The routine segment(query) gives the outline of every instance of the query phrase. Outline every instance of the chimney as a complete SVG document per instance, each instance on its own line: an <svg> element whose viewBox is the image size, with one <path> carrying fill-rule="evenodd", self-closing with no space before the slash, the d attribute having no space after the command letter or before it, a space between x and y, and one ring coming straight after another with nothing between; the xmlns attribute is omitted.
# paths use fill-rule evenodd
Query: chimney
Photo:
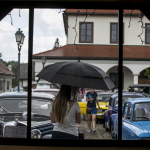
<svg viewBox="0 0 150 150"><path fill-rule="evenodd" d="M8 65L7 69L8 68L11 72L12 70L12 65Z"/></svg>

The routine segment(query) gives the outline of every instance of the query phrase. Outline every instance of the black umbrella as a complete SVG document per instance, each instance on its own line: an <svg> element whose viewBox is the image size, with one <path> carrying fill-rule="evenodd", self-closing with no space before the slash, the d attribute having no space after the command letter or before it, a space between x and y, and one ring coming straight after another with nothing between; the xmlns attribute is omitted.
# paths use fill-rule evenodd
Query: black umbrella
<svg viewBox="0 0 150 150"><path fill-rule="evenodd" d="M45 67L41 71L36 77L38 77L45 80L50 82L63 84L77 87L84 88L89 88L102 89L109 90L115 88L115 86L113 83L104 71L97 67L90 64L85 63L81 62L76 62L66 61L64 62L60 62L53 64L49 65Z"/></svg>

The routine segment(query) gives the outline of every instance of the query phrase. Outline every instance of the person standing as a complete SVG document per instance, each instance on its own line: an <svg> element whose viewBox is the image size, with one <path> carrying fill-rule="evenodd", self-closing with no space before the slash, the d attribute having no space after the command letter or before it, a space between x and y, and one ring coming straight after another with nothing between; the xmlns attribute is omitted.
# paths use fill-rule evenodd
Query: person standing
<svg viewBox="0 0 150 150"><path fill-rule="evenodd" d="M60 90L52 104L50 110L50 118L52 123L55 123L52 134L52 139L79 139L77 123L81 124L81 111L78 103L74 96L72 97L72 101L71 98L71 96L74 92L74 95L76 94L79 89L66 85L62 85L60 88Z"/></svg>
<svg viewBox="0 0 150 150"><path fill-rule="evenodd" d="M86 110L88 121L88 128L90 129L87 131L91 133L92 132L91 127L91 112L92 114L92 118L93 130L94 134L96 132L95 125L97 123L95 123L97 111L96 106L96 101L99 108L100 110L100 107L98 103L98 97L97 93L96 93L94 88L90 88L90 90L91 91L87 92L86 96L87 106L88 108L92 108L92 110L93 111L89 112Z"/></svg>

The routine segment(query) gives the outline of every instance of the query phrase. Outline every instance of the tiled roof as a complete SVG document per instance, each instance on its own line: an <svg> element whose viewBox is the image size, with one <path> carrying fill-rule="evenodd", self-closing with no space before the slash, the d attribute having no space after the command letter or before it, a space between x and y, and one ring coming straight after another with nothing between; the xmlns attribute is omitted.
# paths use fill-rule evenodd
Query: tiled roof
<svg viewBox="0 0 150 150"><path fill-rule="evenodd" d="M95 13L118 13L118 10L112 10L108 9L110 10L106 9L97 9L96 8ZM71 13L76 12L77 12L77 9L70 9L66 9L66 12L73 12ZM132 13L133 14L138 14L142 12L139 10L134 10ZM131 13L131 12L131 10L128 10L124 9L124 13ZM86 10L86 9L82 9L78 9L80 12L81 10L81 14L83 11L85 14ZM95 10L93 9L87 9L88 10L87 12L91 13Z"/></svg>
<svg viewBox="0 0 150 150"><path fill-rule="evenodd" d="M117 58L118 56L118 46L116 45L80 45L76 45L78 46L78 50L77 51L73 51L77 48L73 45L66 45L55 49L46 51L41 53L35 54L34 53L33 58L37 58L35 57L40 56L59 57L98 57L113 58ZM123 46L123 57L126 58L150 58L150 47L146 46Z"/></svg>
<svg viewBox="0 0 150 150"><path fill-rule="evenodd" d="M28 63L23 63L21 64L20 65L20 79L26 79L27 81L28 77ZM32 79L34 79L35 75L35 67L33 63L32 65Z"/></svg>
<svg viewBox="0 0 150 150"><path fill-rule="evenodd" d="M12 76L16 76L12 73L14 72L12 72L5 66L6 65L2 63L4 62L0 61L0 74L11 75Z"/></svg>

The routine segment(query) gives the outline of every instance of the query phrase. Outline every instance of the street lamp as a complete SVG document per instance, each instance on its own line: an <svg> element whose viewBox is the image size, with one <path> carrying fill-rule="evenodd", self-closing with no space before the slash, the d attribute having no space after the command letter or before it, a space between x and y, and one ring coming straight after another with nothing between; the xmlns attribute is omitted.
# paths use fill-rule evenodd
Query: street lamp
<svg viewBox="0 0 150 150"><path fill-rule="evenodd" d="M44 55L42 58L43 69L44 67L44 66L46 62L46 57Z"/></svg>
<svg viewBox="0 0 150 150"><path fill-rule="evenodd" d="M20 31L20 27L17 32L15 34L16 40L18 47L18 52L19 50L18 55L18 92L20 92L20 54L21 48L23 44L24 40L25 37L23 33L22 32L24 31Z"/></svg>

